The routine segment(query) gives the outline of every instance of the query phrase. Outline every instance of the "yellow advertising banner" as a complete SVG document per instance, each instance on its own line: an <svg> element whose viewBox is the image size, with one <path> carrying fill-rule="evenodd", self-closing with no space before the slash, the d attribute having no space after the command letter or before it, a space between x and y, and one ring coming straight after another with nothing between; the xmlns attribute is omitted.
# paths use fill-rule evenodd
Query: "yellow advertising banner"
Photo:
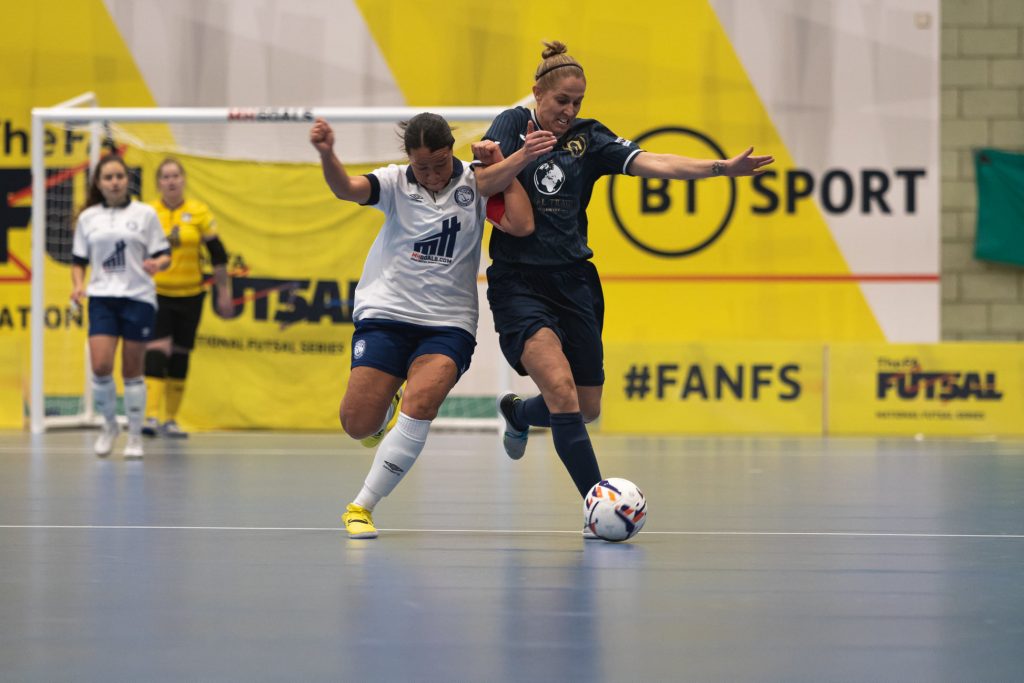
<svg viewBox="0 0 1024 683"><path fill-rule="evenodd" d="M732 342L694 343L611 343L606 345L606 380L601 428L604 433L687 434L821 434L823 425L823 348L821 344L772 342L756 343Z"/></svg>
<svg viewBox="0 0 1024 683"><path fill-rule="evenodd" d="M0 343L0 429L14 429L23 427L24 399L24 393L22 385L21 360L19 348L12 344Z"/></svg>
<svg viewBox="0 0 1024 683"><path fill-rule="evenodd" d="M992 343L954 343L927 345L857 344L831 344L828 351L828 405L827 432L836 435L880 434L885 435L1022 435L1024 429L1024 345Z"/></svg>

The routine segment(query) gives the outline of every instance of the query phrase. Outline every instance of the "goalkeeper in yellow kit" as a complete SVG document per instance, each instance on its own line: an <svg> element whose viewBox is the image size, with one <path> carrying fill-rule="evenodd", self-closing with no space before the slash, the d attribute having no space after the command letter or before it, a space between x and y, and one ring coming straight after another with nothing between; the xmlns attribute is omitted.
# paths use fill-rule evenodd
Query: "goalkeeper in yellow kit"
<svg viewBox="0 0 1024 683"><path fill-rule="evenodd" d="M156 210L166 236L171 246L171 266L155 277L158 305L154 332L145 353L145 371L147 394L146 416L142 432L149 437L161 434L174 438L188 437L177 424L176 417L183 396L189 361L201 315L205 294L201 261L201 250L205 245L213 266L216 297L215 308L219 314L226 317L232 313L233 306L227 271L227 253L216 232L215 221L207 205L184 196L186 178L183 166L175 159L167 158L157 168L157 186L162 198L151 203Z"/></svg>

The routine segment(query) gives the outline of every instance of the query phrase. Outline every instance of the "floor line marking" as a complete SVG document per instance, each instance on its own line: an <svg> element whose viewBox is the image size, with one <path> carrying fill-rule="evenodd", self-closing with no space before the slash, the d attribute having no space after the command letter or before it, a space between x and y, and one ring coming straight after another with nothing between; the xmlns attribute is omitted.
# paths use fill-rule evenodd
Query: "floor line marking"
<svg viewBox="0 0 1024 683"><path fill-rule="evenodd" d="M785 536L887 538L976 538L1017 540L1024 539L1024 534L995 533L991 534L892 532L827 532L757 531L644 531L642 535L711 536ZM140 525L0 525L0 529L61 530L145 530L218 531L282 531L345 532L342 527L250 527L228 526L162 526ZM579 535L580 531L554 530L506 530L484 529L436 529L380 528L381 532L397 532L442 534L570 534Z"/></svg>

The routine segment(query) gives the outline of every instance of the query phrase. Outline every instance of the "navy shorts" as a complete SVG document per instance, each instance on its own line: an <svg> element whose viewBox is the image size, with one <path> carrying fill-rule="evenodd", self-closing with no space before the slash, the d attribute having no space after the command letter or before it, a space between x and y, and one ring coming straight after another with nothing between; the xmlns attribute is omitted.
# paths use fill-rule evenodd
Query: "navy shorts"
<svg viewBox="0 0 1024 683"><path fill-rule="evenodd" d="M444 354L455 362L459 378L468 370L476 344L475 338L463 329L454 327L432 327L379 319L356 320L352 341L352 367L372 367L392 375L405 379L412 362L419 356L430 354Z"/></svg>
<svg viewBox="0 0 1024 683"><path fill-rule="evenodd" d="M197 331L201 316L205 292L192 296L176 297L157 295L158 304L153 339L160 339L171 337L173 346L185 349L193 349Z"/></svg>
<svg viewBox="0 0 1024 683"><path fill-rule="evenodd" d="M528 374L520 361L526 341L544 327L550 328L559 338L572 371L575 383L580 386L601 386L604 382L602 330L604 318L604 297L596 267L587 260L560 270L526 270L495 263L487 269L488 287L487 294L502 352L509 364L521 375Z"/></svg>
<svg viewBox="0 0 1024 683"><path fill-rule="evenodd" d="M154 306L148 303L120 297L88 297L89 336L100 335L108 335L134 341L146 341L151 338L154 326L156 312Z"/></svg>

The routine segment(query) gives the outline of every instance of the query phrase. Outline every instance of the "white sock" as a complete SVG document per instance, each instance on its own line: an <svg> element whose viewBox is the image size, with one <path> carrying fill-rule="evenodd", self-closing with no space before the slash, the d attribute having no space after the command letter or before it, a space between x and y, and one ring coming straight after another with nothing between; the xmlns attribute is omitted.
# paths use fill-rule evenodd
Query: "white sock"
<svg viewBox="0 0 1024 683"><path fill-rule="evenodd" d="M111 375L99 376L94 375L92 379L92 385L94 404L95 408L105 419L108 425L116 424L116 388L113 379Z"/></svg>
<svg viewBox="0 0 1024 683"><path fill-rule="evenodd" d="M135 378L125 378L124 383L124 401L125 409L128 419L128 434L137 436L141 434L141 429L146 403L146 387L143 375Z"/></svg>
<svg viewBox="0 0 1024 683"><path fill-rule="evenodd" d="M422 450L432 422L428 420L416 420L401 412L395 427L384 437L376 452L373 463L360 493L353 502L371 511L383 497L391 493L412 467Z"/></svg>

